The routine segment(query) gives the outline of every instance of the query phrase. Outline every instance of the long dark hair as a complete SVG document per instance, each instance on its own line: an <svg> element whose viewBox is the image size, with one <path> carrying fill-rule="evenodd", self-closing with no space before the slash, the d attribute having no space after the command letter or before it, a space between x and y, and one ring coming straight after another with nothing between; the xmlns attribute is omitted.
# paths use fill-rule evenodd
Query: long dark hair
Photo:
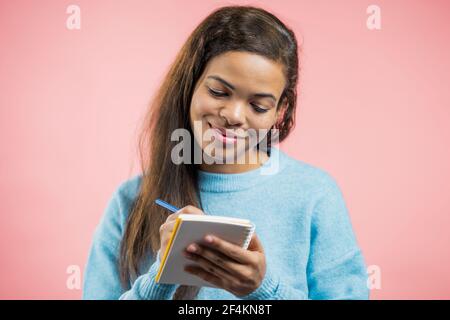
<svg viewBox="0 0 450 320"><path fill-rule="evenodd" d="M260 8L249 6L228 6L217 9L204 19L191 34L177 55L149 108L145 121L145 125L139 139L139 150L142 178L140 190L129 215L121 244L119 262L121 282L125 288L131 279L138 276L140 263L146 258L150 250L154 255L160 249L159 229L169 215L167 211L154 205L154 200L159 197L179 207L190 204L201 208L197 182L197 173L194 163L177 165L171 161L171 150L177 142L172 142L170 138L174 129L185 128L192 134L189 117L189 110L194 88L206 65L212 58L229 51L241 51L259 54L283 65L286 84L278 105L285 101L281 114L274 127L279 130L279 142L285 139L294 126L297 95L298 62L297 41L293 31L287 27L274 15ZM173 299L192 299L197 295L199 287L179 286Z"/></svg>

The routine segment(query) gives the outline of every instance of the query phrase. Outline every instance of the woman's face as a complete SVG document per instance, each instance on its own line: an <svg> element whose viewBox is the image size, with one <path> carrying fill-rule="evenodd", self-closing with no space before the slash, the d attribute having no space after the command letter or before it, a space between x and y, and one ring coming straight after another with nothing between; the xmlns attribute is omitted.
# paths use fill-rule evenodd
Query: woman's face
<svg viewBox="0 0 450 320"><path fill-rule="evenodd" d="M279 112L277 106L285 85L285 79L282 65L260 55L247 52L231 51L220 55L210 60L195 87L190 108L190 119L196 142L200 145L205 157L209 157L220 163L221 160L229 164L236 155L236 160L249 152L256 152L255 146L265 135L258 134L260 129L269 130L276 122Z"/></svg>

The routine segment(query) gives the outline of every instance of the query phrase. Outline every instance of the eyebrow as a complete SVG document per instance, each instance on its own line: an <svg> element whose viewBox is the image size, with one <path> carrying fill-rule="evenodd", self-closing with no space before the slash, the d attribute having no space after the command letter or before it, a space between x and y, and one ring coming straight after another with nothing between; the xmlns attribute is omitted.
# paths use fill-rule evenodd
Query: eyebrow
<svg viewBox="0 0 450 320"><path fill-rule="evenodd" d="M220 77L219 76L211 75L206 78L211 78L216 80L220 82L226 86L233 90L235 90L235 87L231 84ZM252 95L256 97L266 98L270 98L274 100L276 102L277 100L273 94L267 93L256 93Z"/></svg>

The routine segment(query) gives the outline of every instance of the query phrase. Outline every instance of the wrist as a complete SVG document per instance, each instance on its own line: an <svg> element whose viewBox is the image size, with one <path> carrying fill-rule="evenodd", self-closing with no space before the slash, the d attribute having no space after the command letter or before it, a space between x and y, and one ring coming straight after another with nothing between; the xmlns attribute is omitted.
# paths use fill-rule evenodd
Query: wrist
<svg viewBox="0 0 450 320"><path fill-rule="evenodd" d="M279 283L279 278L268 268L262 281L259 287L249 294L239 297L240 299L247 300L266 300L271 299L275 296L278 289Z"/></svg>
<svg viewBox="0 0 450 320"><path fill-rule="evenodd" d="M155 263L153 263L145 276L147 279L141 287L139 292L142 297L152 297L158 299L170 299L176 290L179 285L171 284L164 284L156 282L156 278L159 268L161 264L160 256L158 250Z"/></svg>

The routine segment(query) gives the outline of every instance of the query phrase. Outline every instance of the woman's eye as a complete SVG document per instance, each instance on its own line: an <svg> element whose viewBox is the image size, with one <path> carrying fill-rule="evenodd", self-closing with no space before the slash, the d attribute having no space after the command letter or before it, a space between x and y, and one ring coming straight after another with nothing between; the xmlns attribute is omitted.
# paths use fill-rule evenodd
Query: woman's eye
<svg viewBox="0 0 450 320"><path fill-rule="evenodd" d="M256 104L252 104L254 103L251 104L254 110L259 113L264 113L268 111L268 109L265 109L261 107Z"/></svg>
<svg viewBox="0 0 450 320"><path fill-rule="evenodd" d="M210 93L211 94L214 96L219 97L223 97L227 95L227 93L222 92L218 91L208 88L208 90Z"/></svg>
<svg viewBox="0 0 450 320"><path fill-rule="evenodd" d="M208 88L209 93L213 96L218 97L224 97L229 95L225 92L223 92L211 89L212 88ZM268 111L268 109L263 108L256 104L252 103L251 104L256 113L264 113Z"/></svg>

